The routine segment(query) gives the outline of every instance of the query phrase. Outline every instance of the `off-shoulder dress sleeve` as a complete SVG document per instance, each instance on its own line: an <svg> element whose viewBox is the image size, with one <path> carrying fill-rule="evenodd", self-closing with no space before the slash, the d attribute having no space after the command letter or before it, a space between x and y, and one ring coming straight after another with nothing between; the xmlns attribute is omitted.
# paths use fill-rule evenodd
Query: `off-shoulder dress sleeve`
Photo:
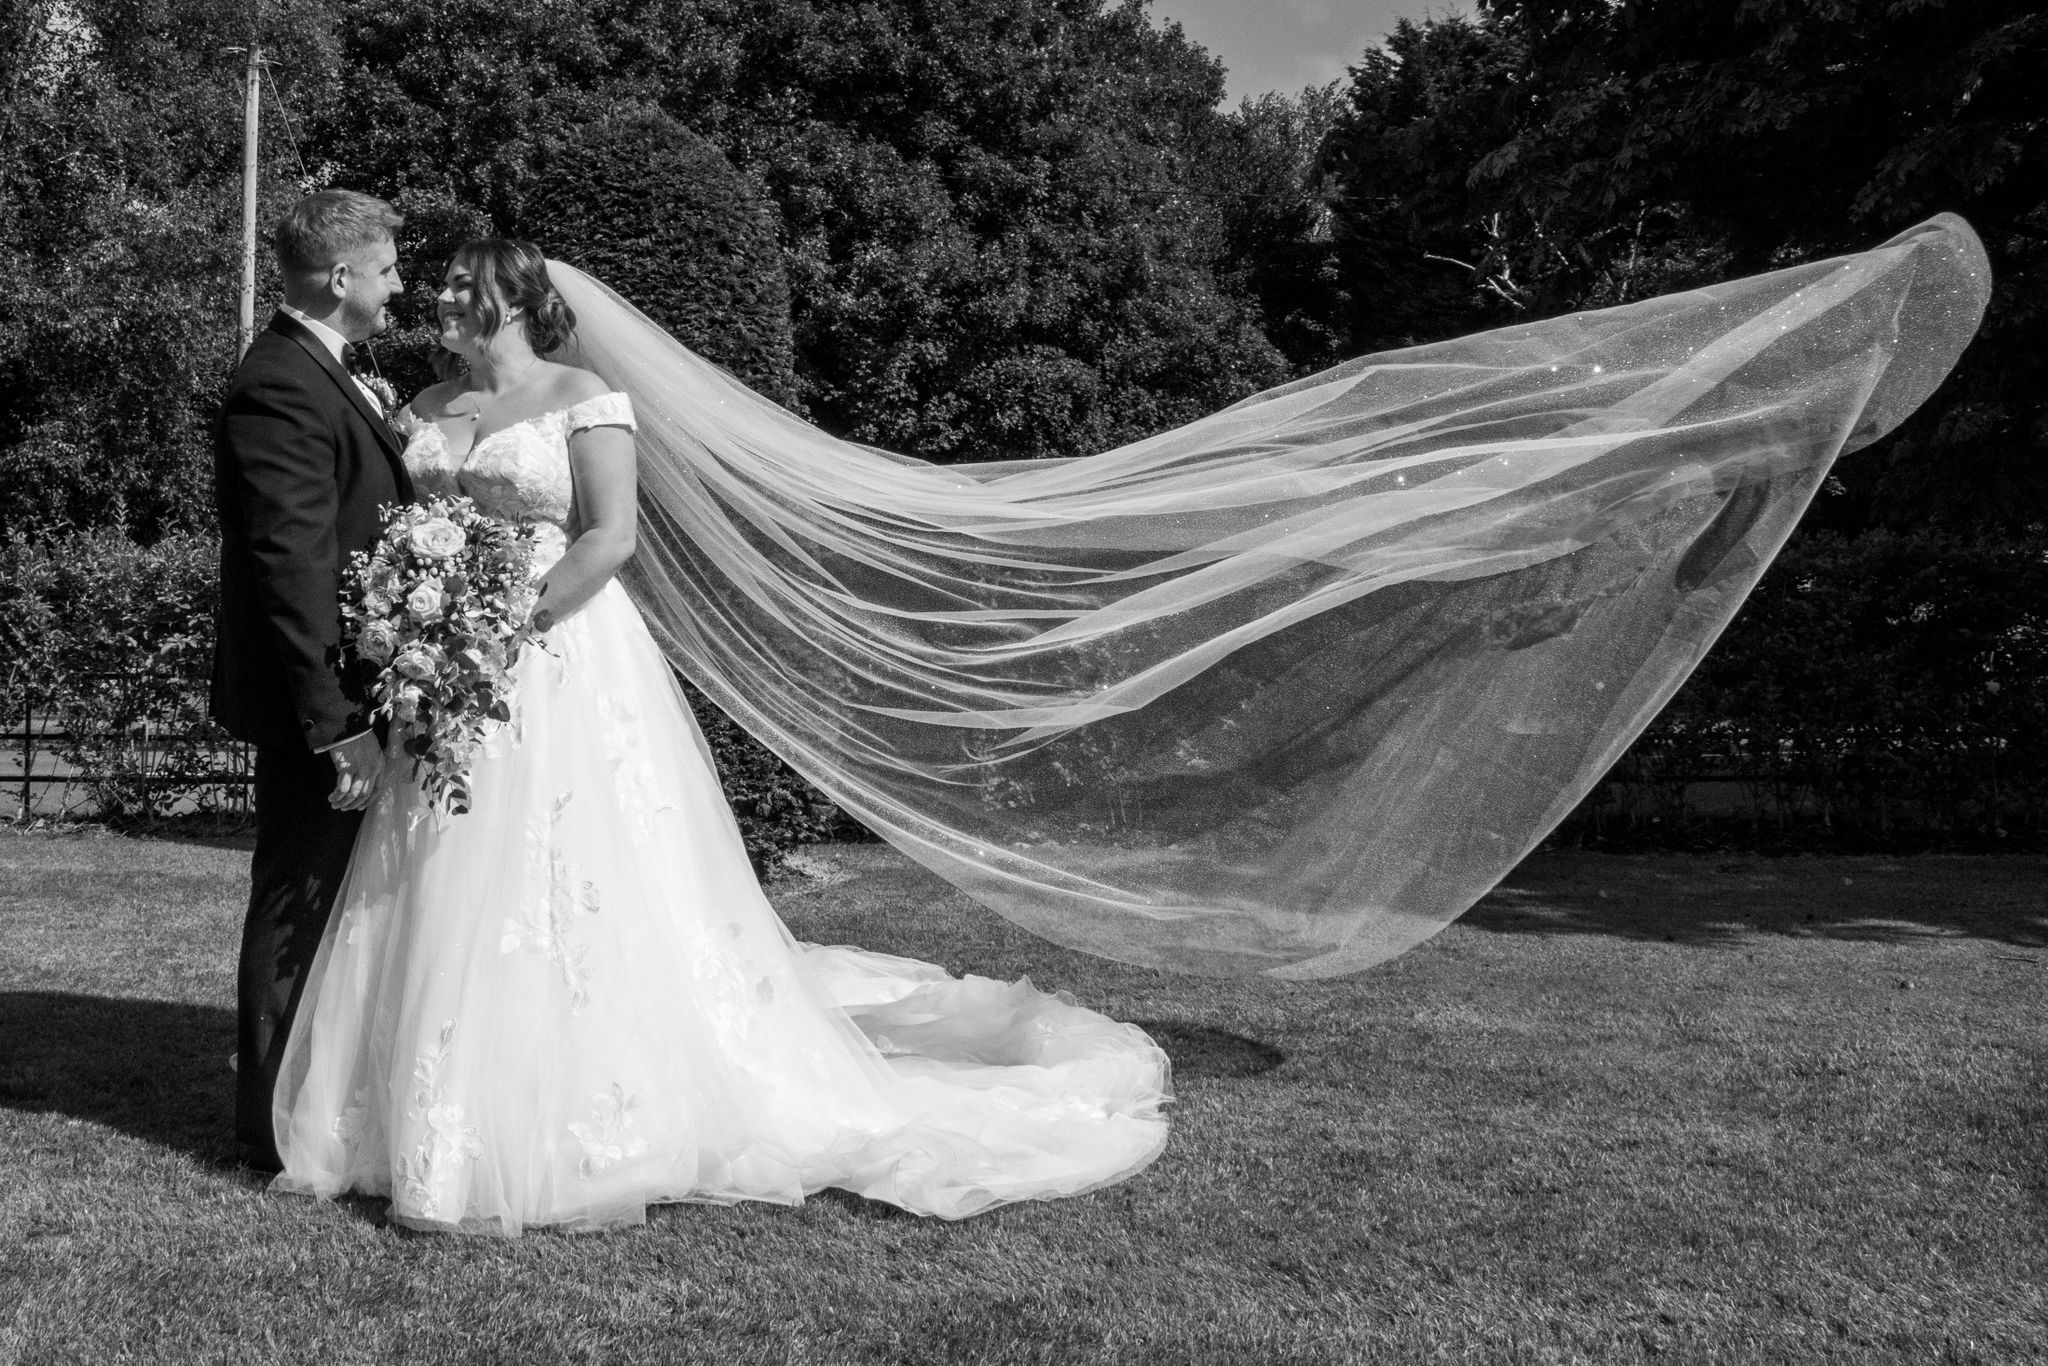
<svg viewBox="0 0 2048 1366"><path fill-rule="evenodd" d="M566 430L570 434L598 426L621 426L631 430L636 428L629 396L622 392L613 391L594 396L570 407L566 413Z"/></svg>

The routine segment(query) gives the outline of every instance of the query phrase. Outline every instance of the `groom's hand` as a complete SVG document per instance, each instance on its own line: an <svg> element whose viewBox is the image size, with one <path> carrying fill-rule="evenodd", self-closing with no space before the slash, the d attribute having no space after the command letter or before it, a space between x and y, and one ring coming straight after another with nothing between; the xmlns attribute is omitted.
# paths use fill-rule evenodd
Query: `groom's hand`
<svg viewBox="0 0 2048 1366"><path fill-rule="evenodd" d="M375 794L384 765L383 750L374 732L365 732L342 741L326 752L334 764L337 774L337 783L329 798L330 806L336 810L351 811L366 809Z"/></svg>

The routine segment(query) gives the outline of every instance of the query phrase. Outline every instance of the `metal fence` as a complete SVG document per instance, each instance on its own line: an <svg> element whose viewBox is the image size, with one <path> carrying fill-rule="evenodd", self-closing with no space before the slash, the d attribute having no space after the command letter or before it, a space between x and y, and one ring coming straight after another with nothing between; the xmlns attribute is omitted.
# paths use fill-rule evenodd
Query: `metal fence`
<svg viewBox="0 0 2048 1366"><path fill-rule="evenodd" d="M1758 744L1728 724L1693 734L1665 723L1646 733L1597 785L1559 831L1566 838L1730 824L1789 833L1818 826L1859 831L1879 840L1912 832L1962 834L1975 827L2000 837L2048 832L2048 783L2017 755L1956 743L1939 756L1917 753L1883 771L1866 771L1867 763L1824 763L1823 745ZM0 678L8 728L0 736L0 818L16 821L92 817L162 818L204 813L244 819L252 813L253 750L203 720L205 684L179 676L135 671L73 677L60 689L35 687L19 676ZM131 700L148 685L155 704L171 697L173 706L141 706ZM1889 748L1858 735L1865 755ZM1937 769L1951 770L1948 782L1929 784ZM166 710L183 720L162 721Z"/></svg>
<svg viewBox="0 0 2048 1366"><path fill-rule="evenodd" d="M167 725L149 716L96 729L75 729L83 710L66 704L67 696L15 679L15 700L0 736L0 791L12 798L14 821L120 815L147 819L204 812L248 816L253 779L252 750L209 723ZM154 681L198 687L192 680L132 673L88 675L76 682L126 684Z"/></svg>

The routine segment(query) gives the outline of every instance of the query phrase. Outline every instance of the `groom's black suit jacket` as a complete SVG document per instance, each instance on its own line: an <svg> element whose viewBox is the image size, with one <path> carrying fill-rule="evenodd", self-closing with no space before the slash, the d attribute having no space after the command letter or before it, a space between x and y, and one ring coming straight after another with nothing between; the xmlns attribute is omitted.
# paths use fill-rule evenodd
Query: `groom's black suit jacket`
<svg viewBox="0 0 2048 1366"><path fill-rule="evenodd" d="M343 666L339 602L349 557L372 546L382 528L379 506L413 501L397 436L323 344L299 322L280 312L254 341L231 380L215 433L216 492L222 539L217 640L211 698L212 714L232 735L260 746L320 748L364 729L365 672Z"/></svg>

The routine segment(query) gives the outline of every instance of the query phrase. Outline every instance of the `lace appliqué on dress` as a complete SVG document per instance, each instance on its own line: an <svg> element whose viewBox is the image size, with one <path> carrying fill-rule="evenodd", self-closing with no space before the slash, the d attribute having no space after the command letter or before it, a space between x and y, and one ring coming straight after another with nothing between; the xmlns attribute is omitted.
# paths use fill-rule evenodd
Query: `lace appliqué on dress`
<svg viewBox="0 0 2048 1366"><path fill-rule="evenodd" d="M355 1091L348 1106L332 1121L331 1132L343 1147L345 1163L352 1164L355 1152L367 1125L368 1113L368 1088L363 1086Z"/></svg>
<svg viewBox="0 0 2048 1366"><path fill-rule="evenodd" d="M585 1179L594 1178L615 1164L645 1155L649 1146L643 1137L627 1135L632 1123L632 1112L640 1106L640 1097L626 1092L621 1085L615 1083L593 1098L593 1117L587 1122L570 1123L567 1127L584 1149L585 1155L579 1164L579 1174Z"/></svg>
<svg viewBox="0 0 2048 1366"><path fill-rule="evenodd" d="M539 521L567 529L573 516L574 490L566 443L570 434L596 426L634 426L630 399L622 393L605 393L571 406L514 423L487 435L459 455L450 449L445 432L435 423L423 420L409 438L403 457L420 493L430 496L460 494L473 498L482 512L511 521Z"/></svg>
<svg viewBox="0 0 2048 1366"><path fill-rule="evenodd" d="M542 889L529 895L519 918L506 918L499 951L508 954L524 949L539 953L557 966L570 991L571 1013L580 1013L589 1003L589 985L585 959L588 946L574 933L576 916L598 912L599 894L594 882L578 878L578 870L555 841L555 829L574 793L565 793L553 802L548 811L529 822L526 848L529 868L535 879L544 882Z"/></svg>
<svg viewBox="0 0 2048 1366"><path fill-rule="evenodd" d="M483 1154L477 1128L464 1124L464 1108L447 1100L439 1077L452 1048L453 1018L442 1023L437 1047L419 1056L415 1063L412 1105L407 1117L425 1124L426 1130L414 1152L400 1161L399 1174L405 1206L425 1219L438 1219L443 1193L440 1188L446 1174Z"/></svg>
<svg viewBox="0 0 2048 1366"><path fill-rule="evenodd" d="M684 932L694 951L689 966L708 1020L723 1040L734 1045L744 1042L752 1032L758 1016L777 1005L779 970L763 968L753 952L744 928L736 922L727 922L712 933L692 925Z"/></svg>
<svg viewBox="0 0 2048 1366"><path fill-rule="evenodd" d="M565 431L571 434L597 426L616 425L632 430L636 428L630 397L623 392L611 391L590 398L568 408L563 414Z"/></svg>
<svg viewBox="0 0 2048 1366"><path fill-rule="evenodd" d="M636 843L644 845L654 831L656 816L677 807L659 788L652 759L642 741L641 713L635 703L625 696L607 695L599 700L599 714L603 723L607 757L629 819L628 831Z"/></svg>

